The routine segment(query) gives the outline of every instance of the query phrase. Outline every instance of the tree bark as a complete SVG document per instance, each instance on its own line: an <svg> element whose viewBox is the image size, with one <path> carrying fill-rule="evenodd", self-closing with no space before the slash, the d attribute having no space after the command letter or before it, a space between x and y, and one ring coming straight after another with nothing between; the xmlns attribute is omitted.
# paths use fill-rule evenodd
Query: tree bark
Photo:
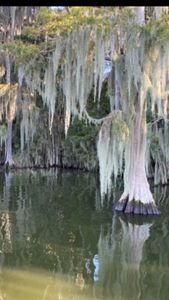
<svg viewBox="0 0 169 300"><path fill-rule="evenodd" d="M6 154L5 165L11 166L10 167L14 165L14 162L12 156L12 131L13 117L14 117L12 112L11 114L11 108L9 103L9 112L7 114L7 130L6 147ZM5 57L6 67L6 80L7 84L11 85L11 63L10 58L8 53L7 52Z"/></svg>
<svg viewBox="0 0 169 300"><path fill-rule="evenodd" d="M119 110L120 108L121 97L120 90L120 82L119 73L118 69L117 62L115 62L115 102L114 100L115 104L115 110Z"/></svg>
<svg viewBox="0 0 169 300"><path fill-rule="evenodd" d="M145 6L140 6L136 7L136 20L137 24L142 25L144 25L145 21Z"/></svg>
<svg viewBox="0 0 169 300"><path fill-rule="evenodd" d="M156 206L155 202L153 198L147 178L146 174L145 163L146 141L146 133L147 129L146 118L146 110L141 114L141 109L139 103L137 105L135 120L133 122L133 128L131 134L130 143L130 147L128 153L126 153L125 161L124 184L124 191L122 195L115 208L116 211L119 212L139 214L146 215L159 215L160 213Z"/></svg>
<svg viewBox="0 0 169 300"><path fill-rule="evenodd" d="M8 164L10 167L14 165L14 162L12 156L12 126L13 122L12 120L8 120L7 124L8 126L7 133L6 148L6 158L5 162L6 166Z"/></svg>
<svg viewBox="0 0 169 300"><path fill-rule="evenodd" d="M11 65L10 58L8 53L5 54L5 58L6 72L6 80L7 84L9 84L10 86L11 82Z"/></svg>
<svg viewBox="0 0 169 300"><path fill-rule="evenodd" d="M147 178L146 173L145 161L146 145L146 135L147 131L146 116L146 99L144 104L141 104L141 100L140 96L141 90L141 82L138 88L137 95L135 103L135 118L133 121L133 127L131 131L131 136L129 141L128 150L125 154L125 161L124 184L124 191L120 199L117 203L115 209L118 212L131 213L145 215L159 215L160 213L156 206L155 202L153 198ZM145 6L136 7L136 22L140 25L144 25L145 21Z"/></svg>

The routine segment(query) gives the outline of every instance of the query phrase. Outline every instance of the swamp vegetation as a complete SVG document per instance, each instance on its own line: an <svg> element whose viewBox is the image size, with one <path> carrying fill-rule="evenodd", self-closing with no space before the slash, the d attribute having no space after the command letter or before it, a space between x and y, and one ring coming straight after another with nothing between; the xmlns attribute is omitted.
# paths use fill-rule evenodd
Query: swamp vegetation
<svg viewBox="0 0 169 300"><path fill-rule="evenodd" d="M48 168L56 166L100 172L100 188L102 205L110 199L112 191L112 178L115 185L119 178L124 181L124 190L115 208L117 212L121 212L148 215L156 215L160 213L156 206L149 184L148 179L152 179L155 185L168 183L169 175L169 134L168 111L169 75L169 20L168 7L71 7L63 11L51 11L46 7L11 7L0 7L1 26L0 31L0 120L1 164L7 167L35 167ZM105 72L107 65L110 71Z"/></svg>

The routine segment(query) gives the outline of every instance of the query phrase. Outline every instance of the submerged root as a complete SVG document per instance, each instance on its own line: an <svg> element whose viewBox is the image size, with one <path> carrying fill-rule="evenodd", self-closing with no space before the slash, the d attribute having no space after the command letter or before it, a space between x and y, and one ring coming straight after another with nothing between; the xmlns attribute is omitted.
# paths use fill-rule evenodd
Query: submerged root
<svg viewBox="0 0 169 300"><path fill-rule="evenodd" d="M134 201L136 200L128 201L128 198L124 198L126 199L119 200L116 205L115 207L115 211L118 213L132 214L139 215L160 215L160 211L157 209L156 205L152 202L145 204L140 201Z"/></svg>

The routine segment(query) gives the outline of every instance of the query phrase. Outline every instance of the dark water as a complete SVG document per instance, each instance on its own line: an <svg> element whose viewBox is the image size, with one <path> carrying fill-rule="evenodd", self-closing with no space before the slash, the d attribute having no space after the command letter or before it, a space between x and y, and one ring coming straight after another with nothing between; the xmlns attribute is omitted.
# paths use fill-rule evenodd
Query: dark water
<svg viewBox="0 0 169 300"><path fill-rule="evenodd" d="M92 300L96 299L135 300L139 299L148 300L169 300L169 200L167 188L156 188L153 192L162 214L161 218L149 219L136 218L132 219L117 216L113 210L115 198L121 193L116 189L107 207L101 208L97 176L81 172L59 171L49 170L51 171L18 171L7 174L0 173L0 300L8 299L13 300L46 300L85 299Z"/></svg>

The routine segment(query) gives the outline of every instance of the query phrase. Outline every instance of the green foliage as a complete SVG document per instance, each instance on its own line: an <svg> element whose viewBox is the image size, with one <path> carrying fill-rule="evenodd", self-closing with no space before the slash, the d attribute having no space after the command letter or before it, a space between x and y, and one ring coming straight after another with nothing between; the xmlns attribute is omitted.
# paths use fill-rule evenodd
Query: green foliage
<svg viewBox="0 0 169 300"><path fill-rule="evenodd" d="M56 17L55 19L55 13L50 11L49 11L47 7L42 7L39 11L36 17L36 21L38 25L44 25L49 22L54 21L55 21Z"/></svg>
<svg viewBox="0 0 169 300"><path fill-rule="evenodd" d="M51 52L55 50L55 39L58 34L64 37L69 35L73 31L77 29L82 26L89 26L102 30L106 34L112 26L112 21L110 17L112 15L112 11L104 8L90 7L71 7L70 13L66 12L51 12L46 7L42 7L37 15L34 23L29 26L25 26L20 37L16 39L15 43L8 43L4 44L1 48L9 51L9 52L14 59L17 64L27 63L30 59L37 56L41 53L41 54L46 55ZM92 38L90 48L93 49L94 44Z"/></svg>
<svg viewBox="0 0 169 300"><path fill-rule="evenodd" d="M69 157L69 161L73 161L77 162L82 166L91 166L92 169L95 166L97 161L96 156L96 139L98 134L98 130L99 129L94 126L90 125L86 125L84 121L82 121L77 118L75 118L68 131L68 135L66 139L62 141L62 146L64 150L64 155Z"/></svg>
<svg viewBox="0 0 169 300"><path fill-rule="evenodd" d="M87 110L90 116L94 118L101 118L107 115L110 111L110 104L108 92L107 86L107 82L104 82L103 85L101 93L100 102L99 104L96 100L94 103L94 93L93 89L90 95L89 98L87 105Z"/></svg>
<svg viewBox="0 0 169 300"><path fill-rule="evenodd" d="M163 15L163 17L159 20L157 20L153 18L148 23L143 26L141 26L138 24L127 24L126 22L126 31L128 32L127 37L128 42L127 44L127 48L138 47L138 36L140 36L140 39L141 43L144 43L145 49L149 51L150 47L155 47L156 45L161 46L162 46L168 41L169 37L169 15Z"/></svg>
<svg viewBox="0 0 169 300"><path fill-rule="evenodd" d="M40 49L36 45L24 43L22 41L18 41L15 43L9 43L4 45L4 50L7 50L9 53L14 59L16 64L21 64L27 62L29 62L32 58L33 57L37 56L40 52Z"/></svg>
<svg viewBox="0 0 169 300"><path fill-rule="evenodd" d="M39 28L34 25L32 26L27 26L23 28L20 38L23 42L28 43L28 42L31 43L38 43L44 41L44 37L43 32L40 31L40 28Z"/></svg>
<svg viewBox="0 0 169 300"><path fill-rule="evenodd" d="M75 30L80 26L90 25L91 26L97 26L98 29L102 29L109 30L111 27L111 20L110 16L111 16L114 9L110 9L94 7L88 7L82 6L84 7L71 7L69 13L65 11L63 12L53 12L44 7L40 9L37 15L35 25L25 28L21 36L22 39L31 42L39 42L39 40L43 40L46 33L49 37L54 38L58 34L66 35Z"/></svg>
<svg viewBox="0 0 169 300"><path fill-rule="evenodd" d="M127 32L127 39L128 43L124 45L126 52L129 47L139 47L138 39L149 49L156 44L162 45L169 39L169 17L165 15L161 21L154 20L144 26L139 26L138 24L128 23L128 17L134 17L133 9L125 8L117 13L117 8L97 7L77 7L75 6L70 8L70 12L51 12L46 8L42 7L39 12L34 23L24 28L20 37L15 43L8 43L0 46L13 57L16 65L28 63L33 58L37 58L35 61L35 67L44 70L48 63L49 54L55 49L56 37L58 35L66 37L73 31L85 26L89 26L95 33L95 29L101 30L106 35L112 28L116 34L116 30L120 28L122 34ZM67 139L62 139L62 147L67 154L82 162L96 160L96 152L95 145L98 132L98 128L90 125L86 126L85 122L76 118L69 129ZM110 108L107 83L103 83L100 103L94 102L93 90L87 104L87 110L90 116L96 118L101 118L105 116L110 112ZM42 156L43 152L42 149L53 146L48 133L48 122L44 121L45 126L38 132L31 146L30 152L34 155ZM122 120L115 117L112 121L112 133L118 140L123 142L129 134L129 130L127 124ZM152 137L151 142L151 147L159 152L159 143L157 138ZM95 51L95 41L91 33L91 41L89 45L89 53ZM147 122L152 121L152 115L147 114ZM62 66L60 64L57 79L59 82L60 71ZM37 103L41 110L42 104L38 98ZM61 60L64 59L64 48ZM43 125L43 117L41 116ZM123 61L121 66L124 66ZM63 119L63 115L60 117Z"/></svg>
<svg viewBox="0 0 169 300"><path fill-rule="evenodd" d="M8 50L14 58L17 64L27 62L32 58L41 54L46 55L50 52L54 51L55 47L55 41L56 35L60 35L64 37L69 35L73 31L79 29L79 27L88 26L94 29L101 30L103 33L103 35L107 35L110 30L114 27L116 31L116 22L121 22L123 25L126 24L128 17L132 15L132 10L128 8L122 10L117 14L115 7L87 7L85 6L79 7L73 6L75 7L71 7L69 13L67 11L61 12L55 12L49 11L47 7L42 7L37 14L35 22L30 25L23 28L21 36L17 39L16 43L6 44L2 47ZM91 37L91 43L88 47L93 50L94 46L93 39Z"/></svg>
<svg viewBox="0 0 169 300"><path fill-rule="evenodd" d="M151 149L152 149L153 153L160 153L161 152L161 148L159 142L158 136L154 134L151 135L150 145Z"/></svg>
<svg viewBox="0 0 169 300"><path fill-rule="evenodd" d="M83 10L82 8L78 8L76 12L73 8L72 13L71 15L71 13L65 16L65 13L63 13L58 17L57 15L55 20L50 21L44 26L44 30L48 35L52 37L59 33L60 34L68 34L80 26L89 25L93 26L96 25L101 29L102 28L108 26L109 21L107 20L109 19L105 19L100 15L94 15L92 9L87 8L87 12L83 6Z"/></svg>
<svg viewBox="0 0 169 300"><path fill-rule="evenodd" d="M146 123L150 123L154 121L155 117L154 113L150 110L152 109L148 109L147 111L146 118Z"/></svg>
<svg viewBox="0 0 169 300"><path fill-rule="evenodd" d="M88 125L87 127L85 121L80 120L76 117L73 122L72 126L70 127L68 132L68 136L70 136L76 141L82 141L80 140L86 141L90 139L94 140L93 139L93 137L96 135L97 131L96 127L92 125Z"/></svg>
<svg viewBox="0 0 169 300"><path fill-rule="evenodd" d="M149 23L142 27L142 32L144 36L145 40L145 44L147 47L147 48L151 47L149 46L162 45L168 40L169 36L169 18L168 16L164 16L161 20L156 20L154 19Z"/></svg>
<svg viewBox="0 0 169 300"><path fill-rule="evenodd" d="M3 139L5 139L7 134L7 126L5 124L1 124L3 125L0 125L0 137Z"/></svg>
<svg viewBox="0 0 169 300"><path fill-rule="evenodd" d="M114 117L112 120L112 134L113 138L115 136L119 142L125 142L126 139L129 135L129 129L126 122L120 118L118 117Z"/></svg>

